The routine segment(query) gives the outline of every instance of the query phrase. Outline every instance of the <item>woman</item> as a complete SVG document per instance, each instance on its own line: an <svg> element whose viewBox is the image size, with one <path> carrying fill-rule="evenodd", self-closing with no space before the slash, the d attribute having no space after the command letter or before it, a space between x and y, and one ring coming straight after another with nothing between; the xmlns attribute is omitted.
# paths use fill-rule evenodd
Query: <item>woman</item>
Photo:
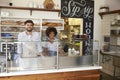
<svg viewBox="0 0 120 80"><path fill-rule="evenodd" d="M48 27L46 30L46 35L48 38L47 42L46 42L44 47L45 49L44 48L45 53L49 56L56 56L57 54L57 50L58 52L59 53L62 55L63 55L63 51L60 45L60 44L56 38L57 32L56 28L52 27Z"/></svg>

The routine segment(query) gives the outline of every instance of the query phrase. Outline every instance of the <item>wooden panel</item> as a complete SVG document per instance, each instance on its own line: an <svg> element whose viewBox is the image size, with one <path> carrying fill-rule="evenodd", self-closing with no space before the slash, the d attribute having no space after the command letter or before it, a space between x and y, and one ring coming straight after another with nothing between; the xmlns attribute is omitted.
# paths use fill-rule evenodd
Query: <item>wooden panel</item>
<svg viewBox="0 0 120 80"><path fill-rule="evenodd" d="M120 57L115 57L114 55L113 60L113 65L117 67L120 67L120 63L119 60L120 62Z"/></svg>
<svg viewBox="0 0 120 80"><path fill-rule="evenodd" d="M120 13L120 10L115 10L113 11L105 12L101 12L98 14L102 17L100 18L103 18L103 15L113 14L118 13Z"/></svg>
<svg viewBox="0 0 120 80"><path fill-rule="evenodd" d="M54 73L42 74L28 75L20 76L16 76L4 77L0 78L0 80L99 80L100 74L100 70L87 70L85 71L81 71L67 72Z"/></svg>

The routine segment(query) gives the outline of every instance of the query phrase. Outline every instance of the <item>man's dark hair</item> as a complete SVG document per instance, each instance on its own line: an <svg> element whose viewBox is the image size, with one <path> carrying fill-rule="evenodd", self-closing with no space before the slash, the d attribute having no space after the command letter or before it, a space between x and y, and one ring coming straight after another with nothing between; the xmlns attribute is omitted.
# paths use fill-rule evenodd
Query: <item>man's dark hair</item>
<svg viewBox="0 0 120 80"><path fill-rule="evenodd" d="M32 23L34 26L34 22L31 20L26 20L24 23L25 26L27 23Z"/></svg>
<svg viewBox="0 0 120 80"><path fill-rule="evenodd" d="M55 36L57 35L57 31L56 28L52 27L48 27L46 30L46 34L49 38L49 34L52 32L54 32Z"/></svg>

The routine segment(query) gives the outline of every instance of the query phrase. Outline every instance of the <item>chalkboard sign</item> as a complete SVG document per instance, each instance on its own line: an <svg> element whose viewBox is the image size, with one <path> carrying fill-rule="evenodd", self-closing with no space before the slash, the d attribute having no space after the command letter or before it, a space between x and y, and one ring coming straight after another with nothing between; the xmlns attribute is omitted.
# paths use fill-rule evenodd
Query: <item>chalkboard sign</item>
<svg viewBox="0 0 120 80"><path fill-rule="evenodd" d="M72 18L83 18L83 34L87 34L88 36L88 40L84 42L83 43L83 55L89 55L89 54L91 55L92 54L92 50L93 44L92 46L93 34L93 29L94 23L93 25L94 21L94 1L88 0L61 0L61 17Z"/></svg>

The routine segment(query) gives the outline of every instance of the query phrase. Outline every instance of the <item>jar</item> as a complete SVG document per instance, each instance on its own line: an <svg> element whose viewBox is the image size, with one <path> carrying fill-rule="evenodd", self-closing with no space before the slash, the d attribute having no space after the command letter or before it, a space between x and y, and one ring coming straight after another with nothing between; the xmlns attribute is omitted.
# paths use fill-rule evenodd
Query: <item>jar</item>
<svg viewBox="0 0 120 80"><path fill-rule="evenodd" d="M120 13L118 14L116 19L119 20L120 20Z"/></svg>
<svg viewBox="0 0 120 80"><path fill-rule="evenodd" d="M54 0L45 0L43 4L44 6L44 8L49 9L53 9L55 5L53 1Z"/></svg>
<svg viewBox="0 0 120 80"><path fill-rule="evenodd" d="M100 11L98 12L109 12L109 7L105 6L101 7L100 6Z"/></svg>

